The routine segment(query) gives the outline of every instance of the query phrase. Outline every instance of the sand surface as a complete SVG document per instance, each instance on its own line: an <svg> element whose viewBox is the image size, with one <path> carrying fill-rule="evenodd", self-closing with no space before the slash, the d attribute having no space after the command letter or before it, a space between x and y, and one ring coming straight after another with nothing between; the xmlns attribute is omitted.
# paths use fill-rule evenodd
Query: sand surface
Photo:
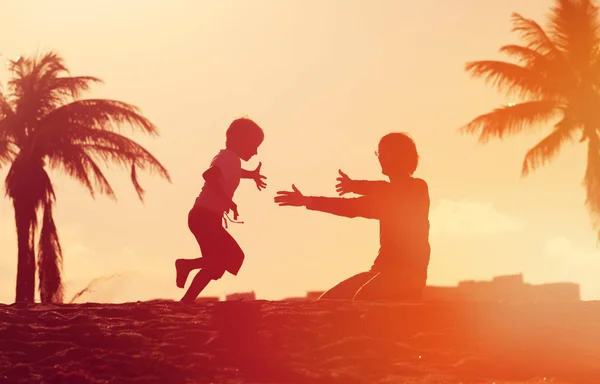
<svg viewBox="0 0 600 384"><path fill-rule="evenodd" d="M185 306L175 302L156 301L124 304L84 304L24 307L0 305L0 383L307 383L379 384L383 383L600 383L600 302L584 302L564 304L434 303L410 304L371 304L332 302L276 302L262 301L205 303Z"/></svg>

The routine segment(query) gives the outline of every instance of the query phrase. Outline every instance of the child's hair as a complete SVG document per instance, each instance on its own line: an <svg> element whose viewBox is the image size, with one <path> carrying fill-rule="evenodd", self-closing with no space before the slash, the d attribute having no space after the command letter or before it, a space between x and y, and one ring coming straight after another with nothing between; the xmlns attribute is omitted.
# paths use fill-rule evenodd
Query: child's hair
<svg viewBox="0 0 600 384"><path fill-rule="evenodd" d="M418 165L419 157L415 143L411 137L406 133L402 133L394 132L395 133L390 133L382 137L378 146L379 154L385 153L385 157L396 163L393 165L395 168L412 176Z"/></svg>
<svg viewBox="0 0 600 384"><path fill-rule="evenodd" d="M255 139L260 144L264 139L264 133L262 129L254 121L247 117L242 117L234 120L230 125L226 132L226 146L228 147L234 143L242 142L251 139Z"/></svg>

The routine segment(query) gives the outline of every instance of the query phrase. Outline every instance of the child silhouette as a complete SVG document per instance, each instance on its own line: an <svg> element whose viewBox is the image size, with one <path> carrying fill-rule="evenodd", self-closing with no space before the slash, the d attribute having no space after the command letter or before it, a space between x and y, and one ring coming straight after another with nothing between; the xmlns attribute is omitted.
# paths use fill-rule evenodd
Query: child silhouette
<svg viewBox="0 0 600 384"><path fill-rule="evenodd" d="M203 173L204 185L188 215L188 226L198 242L202 254L201 258L176 260L176 283L179 288L184 288L189 273L195 269L200 269L181 301L192 303L211 280L219 280L226 271L236 276L244 260L244 254L239 245L223 226L223 220L227 226L227 213L231 211L236 221L238 217L237 205L232 200L241 178L254 180L259 190L266 188L265 177L260 174L261 162L254 171L248 171L241 168L241 160L248 161L257 154L257 150L264 139L264 132L255 122L247 118L240 118L233 121L226 132L226 149L221 150L213 159L208 170Z"/></svg>
<svg viewBox="0 0 600 384"><path fill-rule="evenodd" d="M418 165L418 153L414 142L406 133L389 133L380 140L376 153L382 169L382 173L388 177L390 181L353 180L340 170L336 189L339 194L354 193L362 196L354 198L339 198L305 196L292 184L292 191L279 191L274 200L281 206L303 206L310 210L319 211L351 218L360 217L380 220L380 247L378 255L370 271L360 273L341 282L323 294L319 299L358 300L370 301L383 300L419 300L426 283L430 255L429 234L429 208L430 202L427 183L423 180L412 176Z"/></svg>

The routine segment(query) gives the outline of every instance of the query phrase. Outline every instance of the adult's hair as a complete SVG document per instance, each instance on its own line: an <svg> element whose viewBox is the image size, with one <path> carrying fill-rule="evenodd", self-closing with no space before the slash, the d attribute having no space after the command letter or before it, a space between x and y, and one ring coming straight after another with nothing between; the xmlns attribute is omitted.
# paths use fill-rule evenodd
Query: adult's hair
<svg viewBox="0 0 600 384"><path fill-rule="evenodd" d="M395 162L394 167L395 168L412 176L418 165L419 157L415 143L411 137L407 133L393 132L382 137L379 143L378 149L380 158L382 154L390 160Z"/></svg>

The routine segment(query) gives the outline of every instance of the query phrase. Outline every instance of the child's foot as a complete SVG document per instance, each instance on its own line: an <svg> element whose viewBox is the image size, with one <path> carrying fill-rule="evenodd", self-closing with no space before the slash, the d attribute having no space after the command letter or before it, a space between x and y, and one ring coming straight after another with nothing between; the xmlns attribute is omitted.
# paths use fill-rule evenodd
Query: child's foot
<svg viewBox="0 0 600 384"><path fill-rule="evenodd" d="M190 268L186 268L186 263L185 265L186 260L182 259L179 259L175 261L176 273L176 284L178 288L184 288L188 276L191 271L191 269Z"/></svg>

